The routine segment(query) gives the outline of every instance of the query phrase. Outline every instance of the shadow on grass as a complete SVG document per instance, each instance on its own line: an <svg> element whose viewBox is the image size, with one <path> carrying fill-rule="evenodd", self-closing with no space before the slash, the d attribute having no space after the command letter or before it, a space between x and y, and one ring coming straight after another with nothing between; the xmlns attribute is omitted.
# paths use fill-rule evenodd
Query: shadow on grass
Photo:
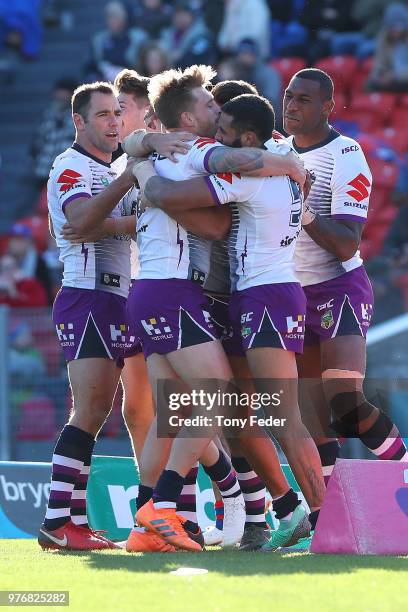
<svg viewBox="0 0 408 612"><path fill-rule="evenodd" d="M74 555L87 558L87 565L93 569L130 571L128 572L147 573L154 572L166 574L173 569L180 567L199 567L228 576L246 576L280 574L295 574L301 572L312 574L327 574L350 573L363 569L402 571L408 571L408 557L351 556L345 555L316 555L301 553L245 553L234 551L213 550L200 553L165 553L129 554L124 551L95 553L86 552L82 553L71 553L67 551L64 555Z"/></svg>

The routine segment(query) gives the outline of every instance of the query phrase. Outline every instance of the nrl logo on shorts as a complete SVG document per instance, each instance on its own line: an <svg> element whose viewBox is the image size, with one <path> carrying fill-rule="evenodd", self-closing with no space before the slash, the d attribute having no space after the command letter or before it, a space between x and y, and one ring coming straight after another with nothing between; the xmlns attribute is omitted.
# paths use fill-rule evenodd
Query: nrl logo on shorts
<svg viewBox="0 0 408 612"><path fill-rule="evenodd" d="M252 332L252 329L249 327L242 326L241 330L241 334L243 338L245 338L249 336Z"/></svg>
<svg viewBox="0 0 408 612"><path fill-rule="evenodd" d="M321 326L323 329L327 329L331 328L334 324L334 320L332 310L328 310L322 314L321 319Z"/></svg>

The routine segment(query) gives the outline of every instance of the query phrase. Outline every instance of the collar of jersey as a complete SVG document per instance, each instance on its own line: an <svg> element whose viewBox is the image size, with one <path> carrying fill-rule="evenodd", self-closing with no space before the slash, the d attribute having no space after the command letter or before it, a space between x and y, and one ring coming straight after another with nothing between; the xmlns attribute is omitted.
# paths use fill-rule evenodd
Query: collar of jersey
<svg viewBox="0 0 408 612"><path fill-rule="evenodd" d="M111 164L104 161L96 157L91 154L78 144L78 143L74 142L71 148L82 154L92 159L98 163L109 168L110 168Z"/></svg>
<svg viewBox="0 0 408 612"><path fill-rule="evenodd" d="M314 145L307 147L300 147L295 144L295 140L293 137L292 144L293 147L297 153L304 153L309 152L322 147L328 144L340 136L340 133L333 128L331 128L330 132L326 139Z"/></svg>

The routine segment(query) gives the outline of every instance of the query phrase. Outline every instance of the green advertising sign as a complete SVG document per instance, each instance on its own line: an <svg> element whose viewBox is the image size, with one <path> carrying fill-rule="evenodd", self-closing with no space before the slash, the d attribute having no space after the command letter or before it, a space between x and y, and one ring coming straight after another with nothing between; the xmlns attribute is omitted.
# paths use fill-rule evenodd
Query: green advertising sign
<svg viewBox="0 0 408 612"><path fill-rule="evenodd" d="M124 457L94 456L92 460L87 496L88 504L88 519L93 528L106 530L109 537L115 540L123 540L127 539L129 531L133 526L136 509L135 501L137 495L139 480L138 470L132 458ZM213 492L210 479L200 467L197 482L197 512L200 525L203 529L214 521ZM295 491L299 492L299 488L288 465L283 465L283 470L290 485ZM268 520L269 524L273 528L273 519L269 513Z"/></svg>

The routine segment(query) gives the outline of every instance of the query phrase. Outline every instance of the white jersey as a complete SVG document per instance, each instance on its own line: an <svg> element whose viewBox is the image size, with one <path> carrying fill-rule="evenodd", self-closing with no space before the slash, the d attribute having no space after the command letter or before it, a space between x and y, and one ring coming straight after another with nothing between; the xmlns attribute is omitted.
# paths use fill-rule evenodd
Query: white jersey
<svg viewBox="0 0 408 612"><path fill-rule="evenodd" d="M161 279L174 278L189 279L203 284L209 271L210 251L210 241L198 237L187 231L163 211L156 208L147 208L143 213L138 212L137 227L137 243L139 250L140 266L139 279ZM191 142L192 146L186 155L177 155L178 163L174 163L168 159L157 155L153 155L156 171L160 176L174 180L184 180L208 173L207 160L214 148L221 145L211 138L193 138Z"/></svg>
<svg viewBox="0 0 408 612"><path fill-rule="evenodd" d="M332 129L326 141L315 147L302 148L296 147L291 136L288 141L302 158L307 169L313 171L316 178L306 202L323 217L349 221L365 222L367 217L372 181L371 172L361 148L355 140L340 134ZM303 229L298 239L295 254L296 273L303 286L313 285L337 277L358 267L363 263L358 250L349 260L343 262L317 244Z"/></svg>
<svg viewBox="0 0 408 612"><path fill-rule="evenodd" d="M75 206L75 201L79 198L90 198L101 192L116 178L117 174L111 165L92 156L76 143L56 158L51 169L48 185L48 207L56 238L57 245L60 249L60 260L64 263L63 286L101 290L127 297L130 283L130 240L128 236L118 235L104 238L94 243L73 244L62 237L61 228L67 221L64 213L67 206ZM119 217L124 214L122 200L113 210L109 217Z"/></svg>
<svg viewBox="0 0 408 612"><path fill-rule="evenodd" d="M124 197L122 201L123 208L122 213L124 216L137 215L137 205L139 198L139 188L133 187ZM137 279L139 272L139 254L136 242L136 223L135 221L134 232L131 236L130 251L131 273L131 279ZM112 169L116 171L117 175L122 174L126 168L128 159L128 155L124 153L112 163Z"/></svg>
<svg viewBox="0 0 408 612"><path fill-rule="evenodd" d="M224 173L210 176L206 179L217 203L222 205L232 201L233 218L229 241L229 248L232 291L239 291L255 286L280 283L297 282L294 266L294 253L296 240L300 230L302 199L298 185L287 176L282 176L259 178L243 177L239 174ZM278 154L287 154L289 145L274 143L269 145L270 150Z"/></svg>

